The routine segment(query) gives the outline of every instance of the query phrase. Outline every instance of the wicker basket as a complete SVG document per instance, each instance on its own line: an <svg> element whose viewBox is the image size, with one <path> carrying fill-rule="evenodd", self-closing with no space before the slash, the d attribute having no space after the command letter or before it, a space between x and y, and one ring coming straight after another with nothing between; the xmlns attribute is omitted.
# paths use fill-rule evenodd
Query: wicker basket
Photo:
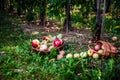
<svg viewBox="0 0 120 80"><path fill-rule="evenodd" d="M102 57L106 56L115 55L113 56L118 56L117 52L118 52L116 47L111 44L110 43L105 41L100 40L95 43L101 45L101 47L104 51L101 55ZM98 52L96 51L90 47L91 45L88 45L89 50L93 50L93 52ZM94 46L96 45L94 44L92 45Z"/></svg>
<svg viewBox="0 0 120 80"><path fill-rule="evenodd" d="M39 47L35 48L32 47L32 50L35 52L45 53L49 53L51 51L47 49L43 51L40 51ZM57 50L62 50L66 42L64 40L62 44L62 45L58 47L53 46L55 47L53 48L59 49Z"/></svg>

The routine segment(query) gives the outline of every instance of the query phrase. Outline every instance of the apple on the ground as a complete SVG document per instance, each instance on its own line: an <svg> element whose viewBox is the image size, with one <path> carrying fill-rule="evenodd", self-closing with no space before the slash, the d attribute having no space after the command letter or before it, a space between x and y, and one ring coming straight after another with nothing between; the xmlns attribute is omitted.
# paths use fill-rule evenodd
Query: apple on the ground
<svg viewBox="0 0 120 80"><path fill-rule="evenodd" d="M32 42L32 47L36 48L37 47L41 44L40 43L38 39L34 39Z"/></svg>
<svg viewBox="0 0 120 80"><path fill-rule="evenodd" d="M99 54L95 53L93 54L93 58L98 59L99 58Z"/></svg>

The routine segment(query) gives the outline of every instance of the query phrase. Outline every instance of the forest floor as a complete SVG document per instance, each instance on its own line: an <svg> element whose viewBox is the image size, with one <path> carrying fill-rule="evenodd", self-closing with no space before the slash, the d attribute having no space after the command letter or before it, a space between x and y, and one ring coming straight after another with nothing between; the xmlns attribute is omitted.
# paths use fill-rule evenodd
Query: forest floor
<svg viewBox="0 0 120 80"><path fill-rule="evenodd" d="M61 33L62 35L63 33L63 37L66 41L71 43L75 45L77 50L81 48L83 48L87 47L87 46L89 42L92 38L92 32L90 28L77 29L73 29L73 30L68 32L68 33L63 32L61 28L57 27L56 23L54 27L54 24L52 23L48 23L50 24L46 26L48 27L42 27L39 25L34 24L30 23L29 24L27 23L21 23L20 25L22 29L25 34L30 34L34 36L39 39L43 36L51 35L54 36ZM104 33L104 40L107 41L108 41L114 45L118 47L120 46L116 44L120 43L120 41L119 39L116 43L116 41L112 41L112 35L111 35Z"/></svg>

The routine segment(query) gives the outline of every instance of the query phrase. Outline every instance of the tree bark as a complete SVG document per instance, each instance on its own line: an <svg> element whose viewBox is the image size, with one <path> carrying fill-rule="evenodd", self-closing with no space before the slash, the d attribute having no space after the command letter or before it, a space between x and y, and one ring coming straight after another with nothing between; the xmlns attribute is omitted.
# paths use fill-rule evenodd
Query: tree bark
<svg viewBox="0 0 120 80"><path fill-rule="evenodd" d="M5 0L0 0L0 11L4 12L5 10Z"/></svg>
<svg viewBox="0 0 120 80"><path fill-rule="evenodd" d="M97 0L97 6L96 19L96 24L94 30L95 31L93 37L93 38L95 41L100 40L101 29L100 18L100 0Z"/></svg>
<svg viewBox="0 0 120 80"><path fill-rule="evenodd" d="M13 0L10 0L9 11L9 13L13 12Z"/></svg>
<svg viewBox="0 0 120 80"><path fill-rule="evenodd" d="M71 0L66 0L66 18L64 22L63 30L64 30L67 34L69 30L72 30L71 25L71 19L70 10L70 6Z"/></svg>
<svg viewBox="0 0 120 80"><path fill-rule="evenodd" d="M42 3L42 11L41 9L42 13L40 14L41 26L44 27L45 27L46 15L46 0L43 0Z"/></svg>
<svg viewBox="0 0 120 80"><path fill-rule="evenodd" d="M103 10L102 19L101 32L101 39L104 39L103 35L104 33L104 24L105 18L106 6L106 0L104 0L104 6Z"/></svg>

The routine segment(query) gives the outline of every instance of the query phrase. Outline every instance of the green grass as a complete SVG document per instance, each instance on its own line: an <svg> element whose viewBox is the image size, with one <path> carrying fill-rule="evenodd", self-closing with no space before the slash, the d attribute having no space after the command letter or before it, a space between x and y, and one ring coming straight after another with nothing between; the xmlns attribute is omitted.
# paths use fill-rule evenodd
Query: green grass
<svg viewBox="0 0 120 80"><path fill-rule="evenodd" d="M34 36L24 34L20 28L20 26L16 25L17 26L12 25L12 22L14 18L13 19L9 18L8 19L0 24L0 79L3 80L91 80L114 80L119 79L120 69L120 58L114 58L114 57L99 59L94 59L90 57L84 58L75 58L77 59L72 58L68 59L64 58L60 60L57 60L55 56L50 57L49 54L43 55L39 53L36 53L31 50L31 40L34 39ZM69 42L68 51L67 49L66 52L71 53L77 52L73 49L75 48L72 43L71 45ZM15 29L18 29L16 32ZM87 50L87 46L86 49L84 50Z"/></svg>

